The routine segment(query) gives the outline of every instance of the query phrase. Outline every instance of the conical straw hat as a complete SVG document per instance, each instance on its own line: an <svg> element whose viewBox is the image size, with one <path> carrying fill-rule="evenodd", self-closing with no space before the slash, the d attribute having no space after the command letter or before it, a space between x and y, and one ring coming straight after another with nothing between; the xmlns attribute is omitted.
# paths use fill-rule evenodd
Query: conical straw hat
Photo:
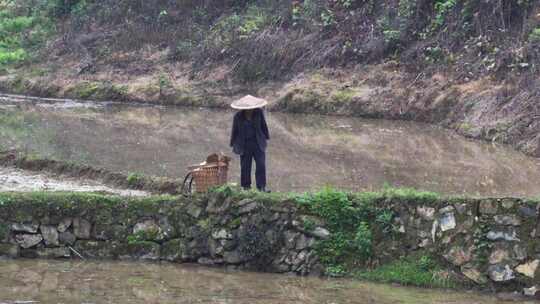
<svg viewBox="0 0 540 304"><path fill-rule="evenodd" d="M252 109L261 108L267 105L268 102L266 100L249 95L246 96L233 102L231 105L232 108L240 110L247 110Z"/></svg>

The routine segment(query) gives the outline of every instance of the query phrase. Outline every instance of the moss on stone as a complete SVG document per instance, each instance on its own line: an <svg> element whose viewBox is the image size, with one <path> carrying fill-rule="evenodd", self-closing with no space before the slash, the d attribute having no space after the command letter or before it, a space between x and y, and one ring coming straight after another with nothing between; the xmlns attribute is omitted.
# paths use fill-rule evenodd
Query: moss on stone
<svg viewBox="0 0 540 304"><path fill-rule="evenodd" d="M0 257L16 258L19 256L20 252L18 245L10 244L0 244Z"/></svg>
<svg viewBox="0 0 540 304"><path fill-rule="evenodd" d="M174 239L164 243L161 248L161 255L162 259L173 262L182 261L186 254L186 240L182 239Z"/></svg>
<svg viewBox="0 0 540 304"><path fill-rule="evenodd" d="M129 244L120 244L115 248L115 253L119 258L123 259L127 258L153 260L158 260L160 256L160 245L156 243L148 241L140 241L140 242Z"/></svg>
<svg viewBox="0 0 540 304"><path fill-rule="evenodd" d="M9 235L10 229L7 223L0 222L0 241L7 239L7 238Z"/></svg>

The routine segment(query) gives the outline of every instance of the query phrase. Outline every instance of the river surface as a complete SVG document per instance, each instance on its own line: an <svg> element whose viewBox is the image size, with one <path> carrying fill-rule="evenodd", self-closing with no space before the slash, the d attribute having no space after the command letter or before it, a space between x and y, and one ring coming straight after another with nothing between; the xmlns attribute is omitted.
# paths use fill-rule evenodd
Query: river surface
<svg viewBox="0 0 540 304"><path fill-rule="evenodd" d="M349 303L368 304L452 304L493 304L502 303L492 296L468 292L460 292L398 287L347 280L307 278L292 276L232 271L174 264L157 264L122 262L107 262L14 260L16 261L0 261L0 303L12 303L30 301L41 304L67 303L72 304L114 303L118 304L131 303L158 304L179 303L252 304L345 304Z"/></svg>
<svg viewBox="0 0 540 304"><path fill-rule="evenodd" d="M294 191L299 192L330 186L352 190L376 190L386 185L409 187L455 195L498 196L540 196L540 160L528 157L506 146L468 140L449 131L429 125L416 123L328 116L267 113L271 137L268 155L269 189L276 191ZM228 145L233 112L187 108L131 105L114 103L62 102L2 97L0 101L0 148L17 148L43 157L82 163L115 171L140 173L182 179L189 165L201 162L209 153L222 152L233 156ZM237 182L239 174L239 161L234 156L230 173L230 181Z"/></svg>

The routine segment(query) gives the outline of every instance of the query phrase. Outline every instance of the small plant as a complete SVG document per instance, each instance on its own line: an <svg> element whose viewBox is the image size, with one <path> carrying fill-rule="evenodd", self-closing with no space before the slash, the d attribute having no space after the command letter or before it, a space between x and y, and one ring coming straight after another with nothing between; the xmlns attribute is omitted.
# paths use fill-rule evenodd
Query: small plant
<svg viewBox="0 0 540 304"><path fill-rule="evenodd" d="M309 219L305 219L303 222L304 228L304 230L308 231L312 231L316 228L316 224L313 220Z"/></svg>
<svg viewBox="0 0 540 304"><path fill-rule="evenodd" d="M540 43L540 27L538 28L536 28L530 33L528 38L529 42L534 43Z"/></svg>
<svg viewBox="0 0 540 304"><path fill-rule="evenodd" d="M126 240L128 244L133 245L142 243L148 241L152 241L157 239L160 230L154 229L151 230L147 231L138 231L137 233L127 236Z"/></svg>
<svg viewBox="0 0 540 304"><path fill-rule="evenodd" d="M140 185L138 184L142 181L143 177L141 174L137 173L129 173L126 180L127 180L128 185L133 187L138 186Z"/></svg>
<svg viewBox="0 0 540 304"><path fill-rule="evenodd" d="M393 226L394 212L391 210L386 209L377 214L375 222L381 226L382 228L383 233L390 233L394 231L395 229L394 224Z"/></svg>
<svg viewBox="0 0 540 304"><path fill-rule="evenodd" d="M372 233L369 226L366 222L361 222L361 223L357 230L355 237L355 245L359 254L361 258L366 259L371 258L372 250Z"/></svg>
<svg viewBox="0 0 540 304"><path fill-rule="evenodd" d="M321 19L323 27L327 28L332 27L336 24L335 13L330 10L327 9L321 13Z"/></svg>
<svg viewBox="0 0 540 304"><path fill-rule="evenodd" d="M444 53L441 47L437 46L433 46L435 47L428 47L425 49L425 53L426 57L425 57L428 62L434 63L439 61L443 58L444 54Z"/></svg>
<svg viewBox="0 0 540 304"><path fill-rule="evenodd" d="M346 275L347 273L347 272L343 266L339 265L337 266L331 266L327 267L325 271L326 275L333 277L342 277Z"/></svg>
<svg viewBox="0 0 540 304"><path fill-rule="evenodd" d="M384 30L383 33L384 38L385 42L390 43L394 43L398 41L401 35L400 31L398 30Z"/></svg>
<svg viewBox="0 0 540 304"><path fill-rule="evenodd" d="M432 269L434 266L434 262L433 262L431 257L426 255L423 255L419 260L419 268L424 271L428 271Z"/></svg>
<svg viewBox="0 0 540 304"><path fill-rule="evenodd" d="M445 22L446 16L457 4L457 0L438 0L436 1L435 2L435 18L433 22L433 28L436 29L442 26L443 26L444 22Z"/></svg>
<svg viewBox="0 0 540 304"><path fill-rule="evenodd" d="M345 8L351 8L353 4L353 0L340 0L340 4Z"/></svg>
<svg viewBox="0 0 540 304"><path fill-rule="evenodd" d="M191 55L194 48L194 44L192 41L186 40L182 40L177 43L175 48L174 48L170 51L169 58L173 60L177 60L180 61L189 59Z"/></svg>
<svg viewBox="0 0 540 304"><path fill-rule="evenodd" d="M163 96L163 93L165 89L171 86L171 83L169 78L165 73L161 73L158 78L159 94L160 97Z"/></svg>

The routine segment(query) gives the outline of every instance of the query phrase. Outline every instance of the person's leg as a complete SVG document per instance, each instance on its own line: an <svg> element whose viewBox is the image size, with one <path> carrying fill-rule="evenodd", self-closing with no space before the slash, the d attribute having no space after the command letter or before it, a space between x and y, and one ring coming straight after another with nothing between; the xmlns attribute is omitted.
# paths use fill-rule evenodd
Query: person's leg
<svg viewBox="0 0 540 304"><path fill-rule="evenodd" d="M254 156L256 164L256 169L255 173L256 179L257 189L261 191L265 191L266 189L266 162L265 151L262 151L258 148L256 152L255 150Z"/></svg>
<svg viewBox="0 0 540 304"><path fill-rule="evenodd" d="M251 188L251 176L252 166L253 156L251 152L249 149L245 149L244 153L240 156L241 172L241 184L242 188L247 189Z"/></svg>

